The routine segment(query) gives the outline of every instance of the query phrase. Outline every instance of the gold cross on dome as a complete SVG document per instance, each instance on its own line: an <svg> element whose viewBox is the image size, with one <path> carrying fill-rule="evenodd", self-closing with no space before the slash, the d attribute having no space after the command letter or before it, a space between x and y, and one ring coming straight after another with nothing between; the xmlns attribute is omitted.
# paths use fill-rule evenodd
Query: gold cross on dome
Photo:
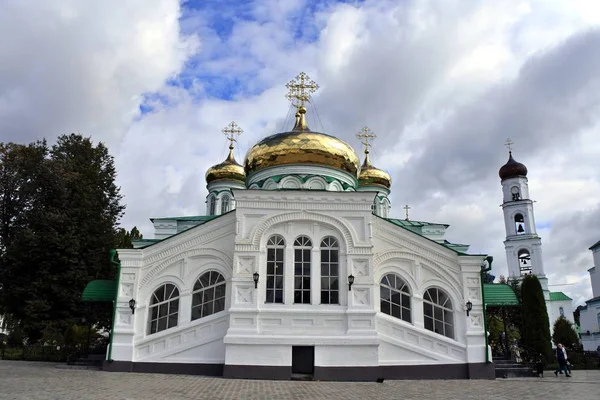
<svg viewBox="0 0 600 400"><path fill-rule="evenodd" d="M512 151L512 146L514 143L508 138L505 143L505 146L508 148L509 152Z"/></svg>
<svg viewBox="0 0 600 400"><path fill-rule="evenodd" d="M367 153L369 152L369 148L371 145L370 140L372 141L373 140L377 137L375 133L370 130L371 129L366 126L364 127L363 127L361 131L356 134L357 137L365 147L365 152Z"/></svg>
<svg viewBox="0 0 600 400"><path fill-rule="evenodd" d="M233 142L236 142L236 136L242 135L243 131L233 120L232 122L222 129L222 133L225 134L230 142L230 146L232 147L233 146Z"/></svg>
<svg viewBox="0 0 600 400"><path fill-rule="evenodd" d="M320 87L307 75L303 71L292 80L286 84L286 88L288 89L288 93L286 94L286 98L291 101L294 106L298 108L304 105L305 102L310 102L311 94L315 92Z"/></svg>
<svg viewBox="0 0 600 400"><path fill-rule="evenodd" d="M412 208L408 206L410 205L405 205L403 208L405 211L406 218L404 219L409 220L409 210Z"/></svg>

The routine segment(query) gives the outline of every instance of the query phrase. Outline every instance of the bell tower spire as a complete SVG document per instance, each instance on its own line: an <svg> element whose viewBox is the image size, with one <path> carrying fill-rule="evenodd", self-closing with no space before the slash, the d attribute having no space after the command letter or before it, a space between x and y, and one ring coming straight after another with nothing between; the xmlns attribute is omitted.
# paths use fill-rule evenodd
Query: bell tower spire
<svg viewBox="0 0 600 400"><path fill-rule="evenodd" d="M530 198L529 193L527 174L527 169L525 165L514 160L512 153L512 141L507 139L505 146L509 149L509 158L506 164L501 167L499 171L503 193L503 202L501 206L504 215L506 234L505 246L509 278L518 279L531 273L537 276L545 293L548 293L548 286L543 264L541 243L541 239L537 233L535 225L533 202Z"/></svg>

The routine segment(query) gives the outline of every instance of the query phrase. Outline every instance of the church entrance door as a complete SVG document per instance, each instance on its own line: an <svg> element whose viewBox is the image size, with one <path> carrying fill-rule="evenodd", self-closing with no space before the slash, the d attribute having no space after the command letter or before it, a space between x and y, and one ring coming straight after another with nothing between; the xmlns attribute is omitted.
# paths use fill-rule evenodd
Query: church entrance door
<svg viewBox="0 0 600 400"><path fill-rule="evenodd" d="M292 346L292 374L312 375L314 371L314 346Z"/></svg>

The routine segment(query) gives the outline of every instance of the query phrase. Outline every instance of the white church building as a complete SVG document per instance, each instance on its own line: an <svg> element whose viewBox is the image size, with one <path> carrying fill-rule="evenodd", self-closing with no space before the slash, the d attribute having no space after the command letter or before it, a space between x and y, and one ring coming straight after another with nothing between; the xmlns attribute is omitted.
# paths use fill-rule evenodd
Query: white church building
<svg viewBox="0 0 600 400"><path fill-rule="evenodd" d="M305 107L317 86L303 72L287 85L289 98L296 111L293 129L265 137L249 149L241 166L233 156L234 143L242 130L233 122L223 129L230 142L228 157L207 171L206 215L154 218L155 238L136 241L133 249L118 249L118 282L94 280L84 291L83 300L114 300L113 332L103 369L110 371L185 373L241 378L289 379L297 377L319 380L357 380L435 378L441 379L476 378L494 379L495 372L486 333L485 305L505 306L519 304L510 286L484 283L483 274L491 269L492 256L467 253L469 245L451 243L444 238L447 224L409 220L407 205L404 219L392 218L390 174L372 165L368 154L374 134L365 126L357 135L365 147L363 162L349 144L333 136L309 129ZM515 161L510 151L508 162L500 168L506 236L505 245L510 280L534 273L542 284L551 326L561 314L572 321L572 300L561 292L550 292L543 265L541 240L536 231L525 166Z"/></svg>
<svg viewBox="0 0 600 400"><path fill-rule="evenodd" d="M369 157L370 140L376 136L366 127L357 135L365 146L363 163L351 145L328 134L312 131L306 123L307 104L316 85L303 73L287 85L296 113L293 129L267 136L249 149L242 166L233 157L234 138L242 131L233 123L223 130L231 141L229 157L206 172L207 189L206 216L154 218L155 239L138 241L133 249L118 249L120 264L112 341L105 371L172 372L242 378L290 379L294 376L311 376L316 380L359 380L429 378L494 378L494 369L484 327L481 270L492 261L483 254L467 254L468 245L449 243L443 236L449 225L392 218L390 199L391 181L389 174L371 164Z"/></svg>

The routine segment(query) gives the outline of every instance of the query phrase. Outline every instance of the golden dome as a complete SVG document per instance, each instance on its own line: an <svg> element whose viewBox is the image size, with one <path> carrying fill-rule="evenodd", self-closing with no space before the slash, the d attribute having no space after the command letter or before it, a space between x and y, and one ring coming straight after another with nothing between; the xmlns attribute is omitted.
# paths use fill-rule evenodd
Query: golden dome
<svg viewBox="0 0 600 400"><path fill-rule="evenodd" d="M387 172L374 167L370 162L367 149L364 163L361 167L360 172L358 178L359 186L382 186L388 189L391 187L391 177Z"/></svg>
<svg viewBox="0 0 600 400"><path fill-rule="evenodd" d="M233 146L229 146L229 154L226 160L208 169L205 176L207 184L219 180L231 180L245 182L246 177L244 169L235 159L233 153Z"/></svg>
<svg viewBox="0 0 600 400"><path fill-rule="evenodd" d="M245 161L245 169L247 175L269 167L293 164L307 164L320 165L338 169L345 171L356 177L359 166L359 159L353 148L345 142L327 134L310 131L306 125L304 114L307 110L301 106L296 116L296 124L291 132L285 132L272 135L255 144L247 153Z"/></svg>

